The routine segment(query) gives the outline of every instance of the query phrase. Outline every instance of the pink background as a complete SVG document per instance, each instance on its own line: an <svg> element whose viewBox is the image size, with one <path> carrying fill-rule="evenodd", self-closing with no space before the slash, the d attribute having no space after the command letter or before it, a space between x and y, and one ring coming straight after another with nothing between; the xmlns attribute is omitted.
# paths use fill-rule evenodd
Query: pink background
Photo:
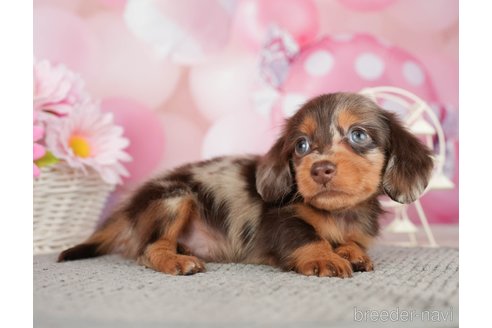
<svg viewBox="0 0 492 328"><path fill-rule="evenodd" d="M103 109L114 112L117 123L123 125L131 144L129 151L135 160L128 167L132 175L118 191L125 191L157 172L187 162L222 154L241 153L263 153L275 138L276 125L271 119L276 107L281 112L294 95L312 96L319 93L343 90L356 91L365 86L388 84L406 88L432 103L444 127L448 143L446 173L456 185L455 190L430 192L421 201L432 223L458 223L458 0L283 0L245 1L219 0L152 1L150 13L123 0L34 0L34 55L36 59L48 59L55 63L62 63L82 76L93 97L100 99ZM270 97L270 106L258 108L258 97L262 79L259 64L262 46L272 23L289 33L300 47L299 55L290 61L288 73L274 98ZM362 79L355 60L348 61L369 51L383 61L384 75L378 75L381 63L371 60L365 62ZM306 64L312 54L321 51L322 66ZM412 62L409 79L395 68ZM317 80L306 73L313 66L315 75L324 70L330 72Z"/></svg>

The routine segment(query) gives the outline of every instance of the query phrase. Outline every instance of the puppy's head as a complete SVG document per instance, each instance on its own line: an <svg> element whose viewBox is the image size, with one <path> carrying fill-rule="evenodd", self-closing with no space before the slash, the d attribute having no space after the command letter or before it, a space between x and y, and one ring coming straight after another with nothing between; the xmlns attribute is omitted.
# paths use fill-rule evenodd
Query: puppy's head
<svg viewBox="0 0 492 328"><path fill-rule="evenodd" d="M338 93L319 96L309 101L291 118L287 121L283 134L266 155L262 157L258 166L256 183L258 191L266 202L275 202L290 194L296 187L306 203L321 209L330 210L349 208L384 191L392 199L401 203L409 203L417 199L427 185L433 165L429 149L420 143L418 139L404 128L393 114L383 110L368 98L357 94L345 93Z"/></svg>

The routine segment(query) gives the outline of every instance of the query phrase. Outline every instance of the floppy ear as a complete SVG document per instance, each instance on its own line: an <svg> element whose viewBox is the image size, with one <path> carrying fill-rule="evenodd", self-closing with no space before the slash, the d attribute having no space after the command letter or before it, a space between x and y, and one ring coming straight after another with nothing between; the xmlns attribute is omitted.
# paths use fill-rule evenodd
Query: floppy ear
<svg viewBox="0 0 492 328"><path fill-rule="evenodd" d="M265 202L275 202L280 200L291 192L293 187L293 178L289 166L289 159L287 155L283 153L284 143L285 138L281 137L264 156L260 158L257 168L256 175L256 187L258 192Z"/></svg>
<svg viewBox="0 0 492 328"><path fill-rule="evenodd" d="M432 171L434 165L431 156L431 151L418 140L414 135L404 128L397 118L393 113L385 112L386 117L390 131L389 144L387 150L388 159L383 176L383 187L386 194L392 199L400 203L410 203L416 200L425 189L429 181Z"/></svg>

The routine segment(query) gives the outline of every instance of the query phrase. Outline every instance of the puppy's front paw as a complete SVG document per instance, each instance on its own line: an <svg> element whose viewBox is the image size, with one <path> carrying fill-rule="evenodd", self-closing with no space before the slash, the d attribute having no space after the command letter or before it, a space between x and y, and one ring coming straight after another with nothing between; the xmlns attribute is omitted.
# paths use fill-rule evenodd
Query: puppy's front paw
<svg viewBox="0 0 492 328"><path fill-rule="evenodd" d="M205 271L205 266L203 262L194 256L180 255L170 254L164 254L156 258L141 258L140 263L157 271L172 275L191 275L196 273Z"/></svg>
<svg viewBox="0 0 492 328"><path fill-rule="evenodd" d="M342 278L351 277L352 273L351 263L334 253L329 243L325 241L320 241L318 242L310 243L300 247L293 252L291 256L290 267L300 274L311 276L314 275L322 277L340 277Z"/></svg>
<svg viewBox="0 0 492 328"><path fill-rule="evenodd" d="M352 270L350 262L342 258L336 254L331 252L331 253L325 255L318 258L304 260L297 264L295 268L296 272L309 276L315 275L321 277L334 277L347 278L352 276Z"/></svg>
<svg viewBox="0 0 492 328"><path fill-rule="evenodd" d="M372 262L365 252L357 245L349 244L345 244L347 245L342 245L335 249L335 253L341 257L349 261L354 271L362 271L360 272L369 271L373 271L373 266Z"/></svg>

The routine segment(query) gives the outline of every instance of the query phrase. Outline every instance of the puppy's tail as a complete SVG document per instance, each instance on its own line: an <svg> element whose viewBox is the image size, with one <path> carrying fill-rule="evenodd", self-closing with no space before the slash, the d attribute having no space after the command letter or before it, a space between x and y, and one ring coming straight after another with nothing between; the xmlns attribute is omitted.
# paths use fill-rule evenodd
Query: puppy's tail
<svg viewBox="0 0 492 328"><path fill-rule="evenodd" d="M83 259L96 257L110 253L117 247L122 236L127 228L128 224L123 216L116 214L111 217L89 237L89 239L80 244L65 250L59 254L58 261L59 262L69 261Z"/></svg>

